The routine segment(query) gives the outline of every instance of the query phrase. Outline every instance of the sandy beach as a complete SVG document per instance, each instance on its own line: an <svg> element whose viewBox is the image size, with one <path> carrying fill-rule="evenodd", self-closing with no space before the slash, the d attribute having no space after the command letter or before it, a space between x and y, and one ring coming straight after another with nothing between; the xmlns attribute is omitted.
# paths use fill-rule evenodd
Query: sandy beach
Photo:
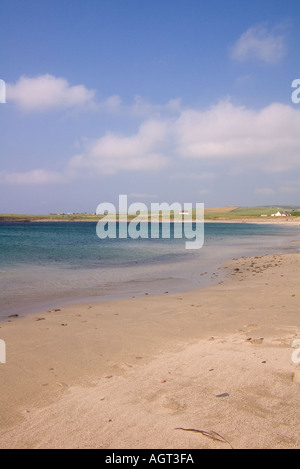
<svg viewBox="0 0 300 469"><path fill-rule="evenodd" d="M0 87L0 449L101 449L99 464L202 464L201 449L300 449L300 70L299 66L300 0L231 1L135 0L61 1L11 0L0 3L0 41L6 53L1 55Z"/></svg>
<svg viewBox="0 0 300 469"><path fill-rule="evenodd" d="M97 303L80 304L17 319L11 318L0 324L0 338L5 341L7 349L7 364L0 364L0 448L127 448L196 449L279 448L294 449L300 447L300 397L299 370L292 360L292 341L300 338L299 293L300 253L290 253L237 259L215 272L216 285L182 294L168 294Z"/></svg>

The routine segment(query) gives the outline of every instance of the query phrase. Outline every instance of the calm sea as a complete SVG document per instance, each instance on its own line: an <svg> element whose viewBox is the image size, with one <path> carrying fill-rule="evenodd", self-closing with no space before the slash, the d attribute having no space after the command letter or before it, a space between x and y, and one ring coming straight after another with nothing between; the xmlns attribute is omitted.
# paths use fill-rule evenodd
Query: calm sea
<svg viewBox="0 0 300 469"><path fill-rule="evenodd" d="M298 249L292 242L299 239L299 227L269 225L226 223L205 223L205 243L202 249L190 251L185 249L185 240L173 238L171 229L171 239L109 239L101 240L96 236L96 223L50 223L0 223L0 318L12 314L25 315L39 310L56 308L69 302L77 302L84 299L96 300L119 297L127 297L185 291L221 281L222 277L220 265L236 257L258 255Z"/></svg>

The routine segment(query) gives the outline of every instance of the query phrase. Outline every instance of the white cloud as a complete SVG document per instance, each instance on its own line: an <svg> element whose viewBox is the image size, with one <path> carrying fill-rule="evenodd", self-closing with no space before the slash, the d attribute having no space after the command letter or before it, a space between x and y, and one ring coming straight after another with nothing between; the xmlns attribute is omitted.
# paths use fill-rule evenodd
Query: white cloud
<svg viewBox="0 0 300 469"><path fill-rule="evenodd" d="M89 90L83 85L71 86L65 78L57 78L51 75L48 74L35 77L22 76L16 84L7 84L7 100L14 102L25 111L40 111L64 108L89 107L94 105L95 91Z"/></svg>
<svg viewBox="0 0 300 469"><path fill-rule="evenodd" d="M240 37L231 50L231 57L235 60L242 62L249 60L258 60L270 64L276 64L281 60L285 53L285 42L284 35L279 33L274 30L270 31L263 25L259 24L250 28Z"/></svg>
<svg viewBox="0 0 300 469"><path fill-rule="evenodd" d="M84 85L71 86L65 78L58 78L49 74L33 77L21 76L15 84L9 83L6 85L7 89L7 100L14 103L20 108L26 111L45 111L58 109L91 108L110 113L117 114L121 116L144 118L154 116L178 114L181 110L181 98L173 99L164 104L154 104L146 100L137 94L132 103L125 104L120 96L116 94L96 102L96 90L87 89Z"/></svg>
<svg viewBox="0 0 300 469"><path fill-rule="evenodd" d="M41 169L37 169L27 172L14 172L0 171L0 184L17 185L40 185L61 183L65 181L63 177L60 173Z"/></svg>
<svg viewBox="0 0 300 469"><path fill-rule="evenodd" d="M113 95L109 97L102 103L102 107L106 110L110 112L114 112L118 111L119 112L122 107L122 100L120 96L118 95Z"/></svg>
<svg viewBox="0 0 300 469"><path fill-rule="evenodd" d="M75 169L84 169L101 174L114 174L120 171L136 171L159 170L166 166L168 159L164 154L164 148L168 134L168 126L167 122L150 120L142 124L137 134L129 137L121 136L111 133L91 143L89 147L81 154L74 156L70 162L70 168Z"/></svg>
<svg viewBox="0 0 300 469"><path fill-rule="evenodd" d="M277 103L257 111L234 105L230 101L225 101L205 111L185 110L177 120L174 127L175 148L179 157L203 160L227 161L242 164L245 169L250 166L267 171L281 172L299 166L300 142L300 112L289 106Z"/></svg>

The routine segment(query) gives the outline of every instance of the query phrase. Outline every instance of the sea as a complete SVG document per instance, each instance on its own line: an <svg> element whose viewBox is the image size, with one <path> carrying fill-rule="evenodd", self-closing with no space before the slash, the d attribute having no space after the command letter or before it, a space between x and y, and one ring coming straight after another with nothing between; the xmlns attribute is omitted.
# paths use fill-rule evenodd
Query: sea
<svg viewBox="0 0 300 469"><path fill-rule="evenodd" d="M0 223L0 320L15 315L22 316L51 309L59 308L68 304L90 301L99 301L118 298L128 298L188 291L221 282L225 274L221 267L234 258L295 251L299 250L299 227L285 225L206 222L204 232L204 246L200 249L186 250L186 239L179 239L174 236L174 224L171 224L170 238L151 238L149 225L149 238L127 239L111 238L99 239L96 230L97 224L92 222L17 222L15 223Z"/></svg>

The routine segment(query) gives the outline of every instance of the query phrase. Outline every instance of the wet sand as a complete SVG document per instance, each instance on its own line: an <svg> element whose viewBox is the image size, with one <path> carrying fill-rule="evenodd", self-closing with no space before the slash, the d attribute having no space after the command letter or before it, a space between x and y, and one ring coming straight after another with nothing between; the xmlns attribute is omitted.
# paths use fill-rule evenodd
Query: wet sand
<svg viewBox="0 0 300 469"><path fill-rule="evenodd" d="M108 302L80 304L0 323L0 338L6 341L8 363L0 365L0 448L166 448L300 448L300 392L297 366L292 360L292 342L300 336L299 253L290 253L238 259L225 266L226 278L221 281L221 269L215 272L216 285L182 294L168 294Z"/></svg>

